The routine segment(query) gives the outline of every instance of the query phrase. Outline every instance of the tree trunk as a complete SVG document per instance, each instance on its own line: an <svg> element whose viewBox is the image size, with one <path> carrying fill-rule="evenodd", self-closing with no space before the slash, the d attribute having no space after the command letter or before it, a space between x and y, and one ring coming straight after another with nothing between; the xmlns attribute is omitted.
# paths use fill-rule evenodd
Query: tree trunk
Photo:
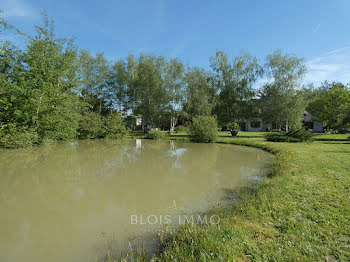
<svg viewBox="0 0 350 262"><path fill-rule="evenodd" d="M176 121L175 117L171 117L170 130L170 134L173 134L176 122Z"/></svg>
<svg viewBox="0 0 350 262"><path fill-rule="evenodd" d="M36 121L35 125L38 127L39 118L38 117L41 105L42 98L43 98L44 93L43 91L39 99L39 103L36 111Z"/></svg>

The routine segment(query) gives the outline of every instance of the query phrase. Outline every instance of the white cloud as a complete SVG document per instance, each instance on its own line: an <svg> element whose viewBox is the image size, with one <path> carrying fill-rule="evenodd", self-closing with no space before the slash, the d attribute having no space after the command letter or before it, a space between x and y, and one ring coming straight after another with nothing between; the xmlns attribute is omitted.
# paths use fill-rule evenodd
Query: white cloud
<svg viewBox="0 0 350 262"><path fill-rule="evenodd" d="M33 8L18 0L3 0L3 2L1 8L3 12L3 16L6 18L34 18L38 17L39 13L37 10Z"/></svg>
<svg viewBox="0 0 350 262"><path fill-rule="evenodd" d="M308 72L305 79L305 83L309 83L311 82L317 85L326 80L331 81L338 81L346 83L350 82L350 46L330 51L314 59L308 61L306 64L308 68Z"/></svg>

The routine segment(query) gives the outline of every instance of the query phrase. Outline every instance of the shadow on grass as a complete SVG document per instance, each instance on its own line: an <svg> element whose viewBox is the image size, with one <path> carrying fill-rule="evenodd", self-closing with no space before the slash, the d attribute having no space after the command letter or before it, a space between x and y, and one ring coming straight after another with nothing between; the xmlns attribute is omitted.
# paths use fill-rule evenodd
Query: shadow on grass
<svg viewBox="0 0 350 262"><path fill-rule="evenodd" d="M349 144L350 146L350 142L326 142L323 144L333 144L338 145L345 144Z"/></svg>
<svg viewBox="0 0 350 262"><path fill-rule="evenodd" d="M350 142L350 140L345 138L345 139L330 138L315 138L315 141L346 141Z"/></svg>
<svg viewBox="0 0 350 262"><path fill-rule="evenodd" d="M219 135L219 137L226 138L264 138L264 136L252 136L254 135L250 136L240 136L242 135L233 136L229 133L227 134L223 134Z"/></svg>
<svg viewBox="0 0 350 262"><path fill-rule="evenodd" d="M189 137L189 135L185 134L181 134L179 135L170 135L170 138L183 137Z"/></svg>
<svg viewBox="0 0 350 262"><path fill-rule="evenodd" d="M350 153L350 151L323 151L326 153Z"/></svg>
<svg viewBox="0 0 350 262"><path fill-rule="evenodd" d="M264 136L239 136L239 135L236 137L241 138L264 138Z"/></svg>

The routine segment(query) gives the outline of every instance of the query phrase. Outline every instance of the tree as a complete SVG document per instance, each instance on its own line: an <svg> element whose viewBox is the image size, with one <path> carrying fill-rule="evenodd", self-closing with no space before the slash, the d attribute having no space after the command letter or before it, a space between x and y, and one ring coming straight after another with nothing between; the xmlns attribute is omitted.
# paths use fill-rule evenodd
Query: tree
<svg viewBox="0 0 350 262"><path fill-rule="evenodd" d="M350 122L349 116L350 108L350 91L349 86L338 82L328 83L330 82L324 82L321 87L320 90L321 93L318 98L311 102L308 107L308 111L314 116L323 121L326 125L328 129L338 129L342 127L346 124Z"/></svg>
<svg viewBox="0 0 350 262"><path fill-rule="evenodd" d="M110 101L110 105L112 108L116 107L121 112L127 113L128 105L127 106L128 98L128 89L129 77L126 65L122 60L118 60L111 69L109 73L107 84L108 88L108 93L107 95Z"/></svg>
<svg viewBox="0 0 350 262"><path fill-rule="evenodd" d="M33 37L27 37L28 44L24 51L20 50L10 43L2 43L0 67L1 72L0 77L1 86L0 90L1 98L1 108L0 112L1 120L6 125L13 124L17 130L30 130L39 134L40 138L66 139L75 137L78 123L79 111L79 105L76 94L71 91L77 86L76 72L76 49L71 39L56 39L54 31L54 22L48 18L46 12L43 12L43 26L36 26L37 35Z"/></svg>
<svg viewBox="0 0 350 262"><path fill-rule="evenodd" d="M127 104L127 109L131 109L132 113L135 113L136 106L138 102L137 89L137 80L136 82L137 76L137 68L138 64L133 54L129 54L126 60L126 65L128 77L128 81L127 86L128 84L127 95L128 99Z"/></svg>
<svg viewBox="0 0 350 262"><path fill-rule="evenodd" d="M46 13L43 13L44 27L37 27L37 35L30 39L23 58L26 71L22 73L25 80L25 91L29 105L26 109L31 116L31 125L35 127L42 138L59 139L75 138L78 125L79 112L80 108L76 95L71 91L78 85L75 75L76 63L76 49L71 39L59 39L55 38L54 27L53 21L48 19Z"/></svg>
<svg viewBox="0 0 350 262"><path fill-rule="evenodd" d="M267 56L265 67L265 71L267 76L270 81L268 84L265 84L259 93L261 100L261 111L264 121L271 123L276 128L280 128L285 125L287 132L291 126L291 128L298 128L301 126L301 122L306 105L304 102L302 92L300 92L300 82L306 72L306 67L304 63L304 60L293 55L286 54L282 54L281 51L276 51L272 54Z"/></svg>
<svg viewBox="0 0 350 262"><path fill-rule="evenodd" d="M195 117L194 117L192 122L190 125L190 132L191 140L197 142L215 142L217 138L218 132L218 128L216 119L212 116L197 116Z"/></svg>
<svg viewBox="0 0 350 262"><path fill-rule="evenodd" d="M27 125L31 123L30 107L25 88L25 79L23 79L23 72L25 71L23 59L23 52L17 48L10 42L2 42L0 48L0 124L16 123L22 125Z"/></svg>
<svg viewBox="0 0 350 262"><path fill-rule="evenodd" d="M1 39L0 42L0 125L4 124L13 123L17 125L26 125L32 120L28 110L28 102L25 89L26 84L22 74L25 70L25 64L23 60L24 56L24 52L18 48L12 43L10 41ZM4 18L0 16L0 33L6 30L10 30L24 37L28 38L29 36L25 34L7 22ZM3 13L0 9L0 15Z"/></svg>
<svg viewBox="0 0 350 262"><path fill-rule="evenodd" d="M167 64L165 59L162 57L151 56L141 55L138 60L136 71L136 78L134 83L136 88L136 96L132 99L135 101L136 107L134 113L142 115L143 127L151 126L158 126L160 117L164 112L167 101L167 95L165 87L164 80ZM147 128L143 130L147 131Z"/></svg>
<svg viewBox="0 0 350 262"><path fill-rule="evenodd" d="M109 68L109 64L105 57L104 57L103 53L97 53L94 63L95 64L94 69L94 93L98 99L99 103L98 108L98 112L101 114L106 102L105 103L105 99L107 96L107 83Z"/></svg>
<svg viewBox="0 0 350 262"><path fill-rule="evenodd" d="M105 121L106 133L106 137L109 138L115 139L116 138L121 138L127 134L127 131L123 122L123 119L120 113L118 112L112 112L107 116Z"/></svg>
<svg viewBox="0 0 350 262"><path fill-rule="evenodd" d="M255 94L252 88L257 79L262 73L262 69L258 62L257 58L247 53L241 52L240 55L233 58L232 63L230 63L228 57L224 52L219 50L216 54L216 56L210 58L211 66L215 74L214 79L215 85L218 87L219 93L218 103L215 111L221 123L228 123L237 119L250 117L249 112L252 112L247 108L251 105L248 102Z"/></svg>
<svg viewBox="0 0 350 262"><path fill-rule="evenodd" d="M78 73L80 82L80 86L79 90L82 96L83 100L91 110L100 114L106 115L109 111L107 107L108 91L108 79L110 70L108 61L104 57L103 53L98 53L95 57L91 55L89 51L85 50L81 50L79 56L79 68Z"/></svg>
<svg viewBox="0 0 350 262"><path fill-rule="evenodd" d="M203 69L197 67L189 68L185 75L184 81L186 90L185 95L184 111L189 119L191 119L196 116L208 116L212 114L212 111L215 105L216 92L216 88L211 84L212 78L211 74Z"/></svg>
<svg viewBox="0 0 350 262"><path fill-rule="evenodd" d="M95 112L87 111L80 117L79 124L79 128L78 130L80 139L90 139L99 138L103 137L105 133L103 120L99 114Z"/></svg>
<svg viewBox="0 0 350 262"><path fill-rule="evenodd" d="M170 134L174 133L174 129L181 110L182 110L182 106L184 91L183 85L184 71L184 67L182 62L176 59L172 59L171 58L166 77L166 90L168 95L170 116Z"/></svg>

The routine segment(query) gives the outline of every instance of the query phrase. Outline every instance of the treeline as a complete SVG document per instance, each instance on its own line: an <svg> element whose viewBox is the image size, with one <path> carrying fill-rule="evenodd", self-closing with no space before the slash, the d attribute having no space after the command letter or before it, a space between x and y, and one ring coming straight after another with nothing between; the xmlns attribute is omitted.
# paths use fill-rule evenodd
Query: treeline
<svg viewBox="0 0 350 262"><path fill-rule="evenodd" d="M79 50L71 39L60 39L55 36L53 22L43 13L43 26L36 26L36 35L29 36L0 19L0 34L5 30L13 30L26 39L26 47L22 49L8 41L1 41L0 54L0 147L17 147L54 140L78 138L122 137L126 132L124 124L126 120L135 121L134 116L141 116L144 130L155 127L172 131L176 125L186 123L199 116L215 116L222 127L230 122L257 116L262 116L264 120L271 123L277 128L284 126L291 128L299 128L304 111L310 103L310 110L322 120L326 121L330 128L338 128L346 124L350 110L349 87L338 83L326 83L319 89L301 86L301 82L306 72L304 60L293 55L285 54L278 50L268 56L262 65L255 56L242 52L231 59L220 49L210 60L210 70L186 65L178 59L159 56L142 54L138 55L130 54L124 59L116 61L108 61L101 52L93 56L87 50ZM330 92L346 97L338 101L342 106L342 116L329 115L332 110L323 108L324 102ZM258 92L253 88L256 83L263 80L267 81ZM317 114L323 110L328 114ZM330 102L329 107L336 106ZM336 118L329 121L325 118Z"/></svg>

